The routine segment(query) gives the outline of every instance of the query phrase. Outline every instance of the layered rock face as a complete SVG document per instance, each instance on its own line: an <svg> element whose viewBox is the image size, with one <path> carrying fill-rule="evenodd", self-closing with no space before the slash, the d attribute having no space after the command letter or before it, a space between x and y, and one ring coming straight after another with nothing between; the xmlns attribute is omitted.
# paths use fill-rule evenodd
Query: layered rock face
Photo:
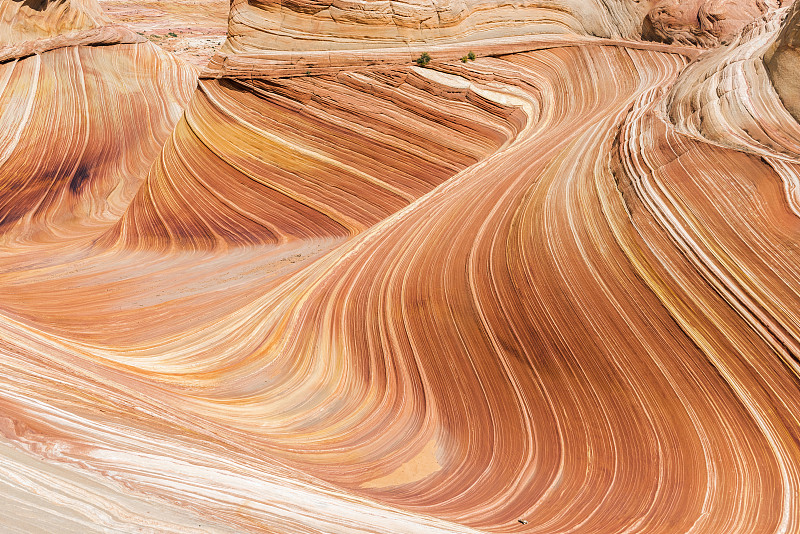
<svg viewBox="0 0 800 534"><path fill-rule="evenodd" d="M148 159L153 159L178 118L194 81L194 72L148 43L100 47L65 47L0 65L0 77L3 81L0 153L1 199L0 238L6 242L37 241L56 241L92 233L117 221L147 172ZM167 74L163 80L152 75L156 70ZM113 64L115 73L105 67Z"/></svg>
<svg viewBox="0 0 800 534"><path fill-rule="evenodd" d="M767 157L778 156L782 159L797 160L800 155L800 127L792 114L791 103L796 96L793 87L795 80L794 74L781 77L781 70L776 71L774 66L785 60L780 59L787 38L796 24L796 11L784 8L753 21L727 46L708 52L683 71L668 95L666 110L671 120L679 131L721 145ZM777 71L779 77L769 75Z"/></svg>
<svg viewBox="0 0 800 534"><path fill-rule="evenodd" d="M365 72L341 70L336 76L300 77L289 80L204 80L144 186L112 232L103 236L103 242L138 248L182 247L196 250L259 243L284 243L297 240L343 238L360 233L422 196L460 170L486 157L514 137L525 120L521 113L468 88L443 88L420 73L406 68L384 68ZM179 200L191 191L191 198Z"/></svg>
<svg viewBox="0 0 800 534"><path fill-rule="evenodd" d="M781 7L781 0L601 0L583 1L561 0L532 0L510 3L481 0L458 1L426 0L406 2L393 0L332 1L232 0L227 43L223 52L250 52L258 50L320 50L353 49L471 41L476 39L547 33L572 33L606 37L637 38L684 45L710 47L730 41L746 24L761 15Z"/></svg>
<svg viewBox="0 0 800 534"><path fill-rule="evenodd" d="M225 52L244 52L260 50L324 50L372 48L424 43L429 45L513 35L530 35L542 33L576 33L607 37L632 37L638 34L648 3L624 0L525 0L520 2L504 3L491 0L413 0L409 2L393 0L320 1L234 0L231 4L231 13Z"/></svg>
<svg viewBox="0 0 800 534"><path fill-rule="evenodd" d="M428 11L395 4L233 3L228 41L195 84L193 70L147 41L98 47L71 41L38 40L1 67L0 119L10 126L0 149L0 365L0 487L11 498L0 524L21 531L60 529L65 532L498 533L505 532L800 533L800 274L799 127L771 84L764 61L789 10L766 7L725 47L710 51L631 39L654 5L639 3L450 4ZM432 58L425 68L413 62L424 51Z"/></svg>
<svg viewBox="0 0 800 534"><path fill-rule="evenodd" d="M144 177L148 167L179 117L195 83L196 72L124 28L106 27L84 28L83 19L68 27L71 31L57 35L66 24L75 22L74 14L100 11L95 2L80 6L61 2L36 4L44 16L34 24L17 16L11 25L15 27L36 28L48 38L0 47L3 62L0 66L1 93L0 98L0 183L1 197L0 238L7 243L58 241L91 234L113 223L122 213Z"/></svg>

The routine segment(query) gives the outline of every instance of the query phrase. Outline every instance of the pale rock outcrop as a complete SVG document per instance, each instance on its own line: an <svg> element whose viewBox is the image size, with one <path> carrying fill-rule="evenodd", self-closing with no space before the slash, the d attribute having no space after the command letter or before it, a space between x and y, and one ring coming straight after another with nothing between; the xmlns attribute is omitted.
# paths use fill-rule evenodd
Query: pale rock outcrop
<svg viewBox="0 0 800 534"><path fill-rule="evenodd" d="M198 67L203 67L214 52L225 41L230 0L172 0L168 2L160 0L99 0L107 17L116 24L122 25L149 39L165 50Z"/></svg>
<svg viewBox="0 0 800 534"><path fill-rule="evenodd" d="M795 2L788 14L781 30L776 39L764 54L764 59L770 78L784 105L795 118L800 122L800 3Z"/></svg>
<svg viewBox="0 0 800 534"><path fill-rule="evenodd" d="M778 155L793 160L800 160L800 125L790 113L793 94L791 85L796 83L796 71L777 71L769 69L765 64L791 66L791 62L783 64L776 53L776 42L784 42L787 34L797 22L792 17L786 18L788 7L768 14L750 24L728 45L706 53L684 70L669 93L666 103L666 113L680 132L718 144L766 156ZM771 81L770 72L784 73L775 86Z"/></svg>

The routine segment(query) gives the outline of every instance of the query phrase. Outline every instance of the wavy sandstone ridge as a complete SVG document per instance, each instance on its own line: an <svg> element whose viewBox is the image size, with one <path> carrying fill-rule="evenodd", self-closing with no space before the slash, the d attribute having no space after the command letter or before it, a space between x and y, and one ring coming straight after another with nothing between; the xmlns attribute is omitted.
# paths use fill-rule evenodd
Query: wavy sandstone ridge
<svg viewBox="0 0 800 534"><path fill-rule="evenodd" d="M487 91L474 90L467 83L461 87L442 86L424 76L424 71L405 68L341 71L336 76L302 77L280 80L204 80L154 168L123 218L103 240L134 248L160 248L168 244L195 249L353 236L396 212L457 173L507 144L524 124L524 115L514 108L495 102Z"/></svg>
<svg viewBox="0 0 800 534"><path fill-rule="evenodd" d="M92 232L117 220L136 191L147 170L147 160L156 157L161 144L178 118L194 81L194 72L148 43L101 47L66 47L0 65L2 124L3 138L0 142L0 192L0 231L3 241L56 241ZM153 71L165 74L164 79L155 79ZM113 74L105 69L107 64L115 65ZM51 132L44 138L42 132Z"/></svg>
<svg viewBox="0 0 800 534"><path fill-rule="evenodd" d="M88 122L82 153L40 148L46 140L1 144L26 167L0 169L16 200L0 207L10 224L0 245L0 484L16 504L0 521L7 528L47 530L65 516L64 531L355 533L468 533L491 532L800 533L800 306L798 165L790 115L769 82L761 55L778 33L784 9L752 22L730 46L699 56L697 49L577 35L520 36L512 19L508 37L466 32L475 41L337 52L269 50L271 5L234 3L232 20L246 15L264 31L238 42L233 22L228 48L208 68L170 135L167 124L189 97L183 67L149 44L59 48L5 65L9 81L53 57L63 75L32 92L27 82L7 87L28 96L2 108L9 118L35 116L37 98ZM119 76L108 66L131 52L151 67L129 73L122 89L79 98L86 79ZM70 169L84 161L97 162L83 190L72 193L76 174L35 174L51 161ZM317 4L286 4L286 20L310 28ZM533 24L565 16L565 10L523 11ZM126 135L90 137L103 118ZM108 51L89 68L65 58ZM135 151L129 137L146 125L151 133ZM424 49L435 59L424 69L409 61ZM320 22L314 33L323 41L338 30ZM375 34L365 36L369 46L391 42ZM471 48L478 58L459 60Z"/></svg>

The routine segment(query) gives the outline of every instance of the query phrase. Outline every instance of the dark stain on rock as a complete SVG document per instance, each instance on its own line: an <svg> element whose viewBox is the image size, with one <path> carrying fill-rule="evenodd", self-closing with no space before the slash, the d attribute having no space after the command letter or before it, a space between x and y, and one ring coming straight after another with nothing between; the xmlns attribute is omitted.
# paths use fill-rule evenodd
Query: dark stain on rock
<svg viewBox="0 0 800 534"><path fill-rule="evenodd" d="M51 0L12 0L23 5L29 8L38 12L44 11L50 3L58 3Z"/></svg>
<svg viewBox="0 0 800 534"><path fill-rule="evenodd" d="M70 192L75 195L79 195L83 190L85 186L90 179L90 173L89 168L83 165L79 165L72 177L69 184Z"/></svg>

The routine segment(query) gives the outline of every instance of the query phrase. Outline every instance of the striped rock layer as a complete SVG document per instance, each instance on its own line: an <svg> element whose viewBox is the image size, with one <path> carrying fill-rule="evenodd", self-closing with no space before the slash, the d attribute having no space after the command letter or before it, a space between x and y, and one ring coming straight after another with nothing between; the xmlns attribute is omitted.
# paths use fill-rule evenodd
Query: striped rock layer
<svg viewBox="0 0 800 534"><path fill-rule="evenodd" d="M707 47L730 41L751 19L781 7L787 0L527 0L512 2L490 0L232 0L227 39L222 52L246 53L256 50L293 50L297 51L355 49L421 44L465 43L477 39L548 33L573 33L611 38L644 39L668 43Z"/></svg>
<svg viewBox="0 0 800 534"><path fill-rule="evenodd" d="M641 3L623 0L526 0L508 3L486 0L453 1L449 0L290 0L232 0L227 39L222 51L239 53L256 50L324 50L387 47L413 43L440 44L450 42L468 42L477 38L569 32L609 37L632 37L638 33L649 0Z"/></svg>
<svg viewBox="0 0 800 534"><path fill-rule="evenodd" d="M772 84L762 54L786 35L786 9L767 11L726 46L700 55L698 49L626 40L630 19L603 3L612 31L520 36L512 19L507 36L463 30L473 40L461 45L446 34L463 23L441 24L443 38L420 46L364 27L362 50L325 51L356 37L314 18L334 6L233 2L229 41L195 86L195 71L148 42L40 41L0 65L0 237L0 472L2 530L17 532L544 533L800 533L800 273L797 124L783 104L787 90ZM279 8L319 40L303 53L271 46L270 10ZM534 25L573 16L544 2L521 16ZM423 50L434 58L426 69L410 61ZM235 32L245 15L261 33Z"/></svg>

